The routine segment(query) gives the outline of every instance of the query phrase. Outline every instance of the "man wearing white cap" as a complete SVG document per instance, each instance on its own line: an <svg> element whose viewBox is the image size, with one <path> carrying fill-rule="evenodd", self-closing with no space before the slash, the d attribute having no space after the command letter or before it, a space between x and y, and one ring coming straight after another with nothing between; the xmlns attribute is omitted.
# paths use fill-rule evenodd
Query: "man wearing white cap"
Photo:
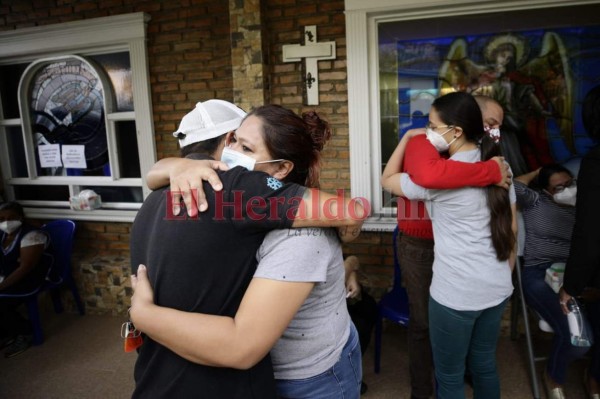
<svg viewBox="0 0 600 399"><path fill-rule="evenodd" d="M148 265L148 274L155 291L155 302L163 306L188 311L231 316L235 314L256 267L256 252L268 230L291 227L293 221L285 217L296 202L290 199L303 197L305 188L295 184L286 184L275 190L267 184L267 174L250 172L242 168L235 168L230 171L218 173L224 189L217 193L206 183L204 189L209 206L207 211L192 217L172 214L172 195L166 187L148 195L135 220L131 232L131 263L134 274L140 264ZM208 367L192 363L177 355L149 337L145 337L135 368L136 389L133 398L169 397L238 398L272 398L276 397L271 362L268 356L248 370ZM183 155L197 159L209 159L223 149L225 134L239 127L245 113L233 104L220 100L210 100L196 105L195 109L184 117L177 132ZM254 209L254 214L274 215L278 217L252 218L243 206L233 206L234 203L246 203L249 198L264 197L267 205L261 209ZM271 210L272 197L283 198L275 210Z"/></svg>
<svg viewBox="0 0 600 399"><path fill-rule="evenodd" d="M253 172L243 168L233 168L228 171L218 171L223 190L217 192L207 183L202 184L207 204L198 215L195 209L187 209L187 215L172 211L172 203L180 200L165 188L153 192L145 201L134 223L131 233L131 260L133 272L137 274L138 264L147 265L148 275L154 291L154 304L183 311L234 317L256 267L256 253L267 231L291 227L361 225L363 220L327 216L327 212L315 212L312 205L319 209L337 198L331 194L309 190L297 184L284 184L264 172ZM274 379L270 360L268 356L246 371L203 366L188 361L169 350L159 342L145 337L135 369L136 388L133 397L271 398L275 396ZM197 104L195 109L184 117L175 135L183 146L182 155L196 159L211 159L208 154L218 157L223 150L225 133L238 128L245 114L232 104L218 99ZM289 161L281 159L256 162L253 158L251 168L257 163ZM230 151L231 160L243 160Z"/></svg>

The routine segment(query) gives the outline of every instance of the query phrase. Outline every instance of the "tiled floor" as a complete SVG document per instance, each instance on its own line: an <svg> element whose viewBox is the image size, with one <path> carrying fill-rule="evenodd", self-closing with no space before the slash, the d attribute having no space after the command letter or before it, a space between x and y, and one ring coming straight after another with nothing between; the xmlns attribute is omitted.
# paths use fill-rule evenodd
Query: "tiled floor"
<svg viewBox="0 0 600 399"><path fill-rule="evenodd" d="M132 370L136 357L136 353L124 353L120 333L121 317L47 313L42 316L46 340L43 345L31 348L19 356L9 359L0 356L0 399L54 399L86 399L129 398L133 388ZM396 325L384 325L382 365L380 374L373 374L373 344L364 357L364 379L369 388L363 399L410 398L406 353L406 329ZM503 398L521 399L532 398L526 365L524 338L512 342L509 337L502 337L498 347L498 356ZM566 388L569 399L584 398L581 380L584 361L578 361L571 367ZM548 347L549 337L540 333L536 338L537 347Z"/></svg>
<svg viewBox="0 0 600 399"><path fill-rule="evenodd" d="M125 353L120 335L120 326L123 320L117 317L69 314L57 314L49 313L44 315L42 320L46 341L40 346L36 346L17 356L9 359L0 356L0 398L11 399L123 398L129 398L133 387L132 368L136 358L136 353Z"/></svg>

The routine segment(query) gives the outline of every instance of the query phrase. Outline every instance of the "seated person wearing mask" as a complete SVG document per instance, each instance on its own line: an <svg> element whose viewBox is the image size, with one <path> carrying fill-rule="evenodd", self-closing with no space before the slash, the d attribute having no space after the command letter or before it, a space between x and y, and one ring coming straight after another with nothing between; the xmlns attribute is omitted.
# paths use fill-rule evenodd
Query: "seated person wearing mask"
<svg viewBox="0 0 600 399"><path fill-rule="evenodd" d="M583 356L589 348L571 345L569 328L567 318L563 313L558 300L558 295L545 281L546 270L554 263L566 261L569 255L570 243L575 219L576 181L568 169L558 164L552 164L515 178L515 189L517 197L517 203L523 215L525 227L524 266L522 272L522 279L524 295L527 302L554 330L553 346L544 373L544 382L550 398L564 398L563 387L566 378L567 368L570 362ZM528 187L536 179L541 192Z"/></svg>
<svg viewBox="0 0 600 399"><path fill-rule="evenodd" d="M38 287L44 280L51 264L52 258L48 253L49 245L49 239L46 233L23 222L25 218L22 206L16 202L0 203L0 240L1 244L0 261L0 295L10 295L27 293ZM24 302L26 298L15 296L0 296L0 345L2 349L6 348L5 357L12 357L21 353L30 347L33 333L31 323L20 315L17 307Z"/></svg>

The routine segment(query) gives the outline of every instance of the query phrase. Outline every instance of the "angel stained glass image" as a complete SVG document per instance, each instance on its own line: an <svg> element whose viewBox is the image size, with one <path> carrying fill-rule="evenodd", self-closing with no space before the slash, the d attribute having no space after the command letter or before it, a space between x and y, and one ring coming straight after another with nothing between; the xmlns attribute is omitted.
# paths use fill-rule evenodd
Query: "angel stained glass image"
<svg viewBox="0 0 600 399"><path fill-rule="evenodd" d="M439 95L452 91L462 91L492 97L502 105L505 115L502 127L502 144L504 153L516 176L556 161L550 141L558 138L571 153L575 153L573 138L573 84L566 49L560 36L554 32L544 32L539 40L533 46L530 37L510 33L480 38L471 53L465 38L456 38L450 46L447 55L439 68Z"/></svg>

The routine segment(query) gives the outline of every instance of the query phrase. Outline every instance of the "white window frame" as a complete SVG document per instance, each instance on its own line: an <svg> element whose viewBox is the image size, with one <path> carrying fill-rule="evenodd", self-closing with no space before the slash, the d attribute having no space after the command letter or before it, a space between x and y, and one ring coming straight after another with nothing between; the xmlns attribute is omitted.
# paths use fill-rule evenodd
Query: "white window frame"
<svg viewBox="0 0 600 399"><path fill-rule="evenodd" d="M13 185L57 185L68 186L71 193L78 190L78 186L133 186L142 188L144 199L150 192L145 181L145 174L156 161L156 156L146 44L146 25L150 17L143 13L133 13L44 26L22 29L6 32L0 32L0 64L11 64L56 59L72 56L83 56L94 54L127 51L129 55L132 74L134 112L107 113L107 124L128 120L135 121L141 174L140 178L120 178L116 158L114 139L109 132L113 130L107 127L109 154L113 176L109 177L77 177L73 176L55 177L35 176L31 170L31 160L33 156L33 143L27 132L31 131L22 107L19 119L3 119L0 113L0 135L5 135L4 126L21 126L24 133L24 142L29 168L29 178L13 178L6 146L0 147L0 166L2 170L5 200L14 199ZM62 206L63 208L43 207L44 201L20 201L24 206L28 217L45 219L52 218L68 218L72 219L114 222L132 222L142 203L110 203L111 209L99 209L91 211L74 211L69 208L68 199L63 202L53 202L53 206ZM23 89L19 95L20 102L24 101Z"/></svg>
<svg viewBox="0 0 600 399"><path fill-rule="evenodd" d="M346 32L348 83L348 98L351 187L352 196L369 198L372 208L372 215L363 226L363 230L372 231L392 231L397 224L394 208L384 207L380 182L382 160L381 153L379 66L378 61L378 24L395 21L424 19L447 16L536 9L560 6L570 6L600 3L599 0L420 0L345 0ZM368 96L365 102L365 92Z"/></svg>

